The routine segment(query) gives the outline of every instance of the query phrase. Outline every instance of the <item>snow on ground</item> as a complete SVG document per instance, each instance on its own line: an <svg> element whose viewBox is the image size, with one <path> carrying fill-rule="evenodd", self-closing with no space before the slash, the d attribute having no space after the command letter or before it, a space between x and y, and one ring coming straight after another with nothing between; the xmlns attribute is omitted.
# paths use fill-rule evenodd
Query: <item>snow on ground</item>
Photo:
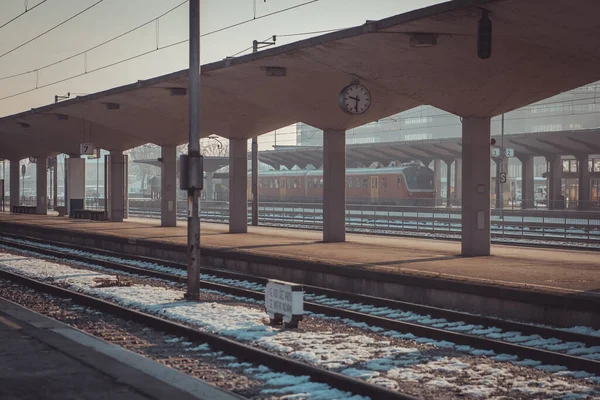
<svg viewBox="0 0 600 400"><path fill-rule="evenodd" d="M600 384L598 377L585 375L580 385L574 385L561 376L577 376L577 372L561 371L556 374L544 374L549 383L541 385L534 380L523 378L512 370L510 365L475 359L459 354L455 357L440 356L438 348L454 348L458 350L473 350L466 346L456 346L448 342L438 342L392 331L380 332L383 336L401 339L411 339L430 346L404 347L391 345L389 340L377 340L361 334L324 332L316 333L277 329L264 324L268 317L264 312L248 307L205 302L188 302L182 300L183 291L171 288L137 285L126 287L97 287L95 279L114 277L103 273L78 269L38 259L0 252L0 268L58 283L66 284L74 289L178 321L201 327L208 331L226 336L264 348L279 351L297 359L364 379L393 389L398 388L398 383L407 380L418 380L420 384L451 391L455 394L488 397L500 387L516 392L529 393L545 396L567 396L583 394L598 394L591 385L589 378ZM295 380L293 386L298 393L318 393L319 398L328 399L330 389L313 383ZM261 377L276 382L285 382L288 377L272 372L265 372ZM376 331L384 330L349 320L339 320L349 325ZM517 362L510 355L497 355L499 361ZM551 370L552 366L537 366L542 368ZM284 393L289 393L287 386ZM276 391L271 394L282 394Z"/></svg>

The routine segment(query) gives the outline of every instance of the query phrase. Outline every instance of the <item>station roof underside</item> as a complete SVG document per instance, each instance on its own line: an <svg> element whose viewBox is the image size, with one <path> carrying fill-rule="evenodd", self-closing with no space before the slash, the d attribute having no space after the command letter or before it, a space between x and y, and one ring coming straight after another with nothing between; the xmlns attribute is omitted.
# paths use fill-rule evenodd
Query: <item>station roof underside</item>
<svg viewBox="0 0 600 400"><path fill-rule="evenodd" d="M431 105L463 117L491 117L600 79L600 49L597 44L600 4L597 0L581 0L575 5L569 0L454 0L359 26L239 57L227 59L202 66L201 91L201 136L215 134L228 138L250 138L301 121L320 129L342 131L422 105ZM161 145L177 145L188 141L188 96L172 95L171 88L188 88L188 70L177 72L27 111L0 119L0 158L44 157L60 153L79 154L79 142L86 141L108 150L124 150L149 142ZM337 105L338 94L355 76L371 91L372 105L366 113L356 116L345 114ZM487 61L477 58L477 23L481 16L481 7L489 10L493 26L493 54ZM437 45L430 47L411 47L410 40L414 33L437 34ZM266 76L264 68L276 66L288 69L285 77Z"/></svg>
<svg viewBox="0 0 600 400"><path fill-rule="evenodd" d="M403 142L385 142L365 144L352 144L346 146L346 164L351 167L361 165L368 166L374 162L381 162L387 165L392 161L408 162L413 160L428 161L436 159L451 161L462 157L461 138L453 138ZM529 133L504 135L504 148L514 148L515 157L521 158L533 156L575 156L595 154L600 154L600 129ZM259 152L260 161L273 166L282 165L290 168L296 165L302 168L309 164L319 168L323 163L323 148L319 146L287 146L275 150ZM495 136L497 142L495 147L500 147L500 136Z"/></svg>

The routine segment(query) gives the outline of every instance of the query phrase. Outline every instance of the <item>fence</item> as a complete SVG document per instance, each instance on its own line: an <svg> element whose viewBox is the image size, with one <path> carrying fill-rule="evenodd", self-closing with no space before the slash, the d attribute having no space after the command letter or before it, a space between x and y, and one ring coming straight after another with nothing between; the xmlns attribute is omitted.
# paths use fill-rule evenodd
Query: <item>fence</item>
<svg viewBox="0 0 600 400"><path fill-rule="evenodd" d="M576 242L600 245L600 213L595 211L555 210L537 209L527 210L515 209L491 209L491 233L493 238L500 241L513 241ZM456 208L415 207L371 205L346 205L346 227L347 231L396 235L407 235L452 238L459 238L461 233L461 210ZM259 209L259 225L267 226L309 229L322 229L322 205L303 203L292 204L274 203L261 203ZM200 212L201 219L206 222L229 223L228 202L203 202ZM156 201L137 202L130 201L130 212L132 216L160 218L160 202ZM178 202L178 218L186 219L186 202ZM251 206L249 202L248 219L251 220Z"/></svg>

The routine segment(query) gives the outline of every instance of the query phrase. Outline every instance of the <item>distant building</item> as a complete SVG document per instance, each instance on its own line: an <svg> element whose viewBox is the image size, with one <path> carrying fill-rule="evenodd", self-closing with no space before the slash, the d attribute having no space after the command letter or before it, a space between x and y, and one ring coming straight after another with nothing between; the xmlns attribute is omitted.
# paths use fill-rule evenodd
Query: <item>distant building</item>
<svg viewBox="0 0 600 400"><path fill-rule="evenodd" d="M534 132L572 130L595 128L600 127L600 81L561 94L505 114L504 134ZM431 106L421 106L347 131L347 144L399 141L417 141L461 136L461 118ZM314 145L322 145L322 131L300 122L297 126L297 145L307 146ZM492 118L492 135L500 135L502 130L501 117Z"/></svg>

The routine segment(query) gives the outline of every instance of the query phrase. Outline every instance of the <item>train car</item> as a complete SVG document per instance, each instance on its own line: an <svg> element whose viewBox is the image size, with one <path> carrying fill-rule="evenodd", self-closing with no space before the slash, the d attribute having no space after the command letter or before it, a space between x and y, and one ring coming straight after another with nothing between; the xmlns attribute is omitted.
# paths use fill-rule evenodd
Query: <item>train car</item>
<svg viewBox="0 0 600 400"><path fill-rule="evenodd" d="M305 176L308 170L275 170L271 171L260 171L258 182L260 197L260 201L271 202L287 201L294 202L300 202L305 201ZM249 173L248 182L248 198L251 198L251 176Z"/></svg>
<svg viewBox="0 0 600 400"><path fill-rule="evenodd" d="M414 164L397 167L381 168L351 168L346 170L346 198L348 203L389 204L427 206L435 204L434 175L432 169ZM281 202L321 202L323 193L323 170L279 170L273 171L261 172L259 176L259 189L261 201ZM251 192L251 179L249 175L249 199Z"/></svg>

